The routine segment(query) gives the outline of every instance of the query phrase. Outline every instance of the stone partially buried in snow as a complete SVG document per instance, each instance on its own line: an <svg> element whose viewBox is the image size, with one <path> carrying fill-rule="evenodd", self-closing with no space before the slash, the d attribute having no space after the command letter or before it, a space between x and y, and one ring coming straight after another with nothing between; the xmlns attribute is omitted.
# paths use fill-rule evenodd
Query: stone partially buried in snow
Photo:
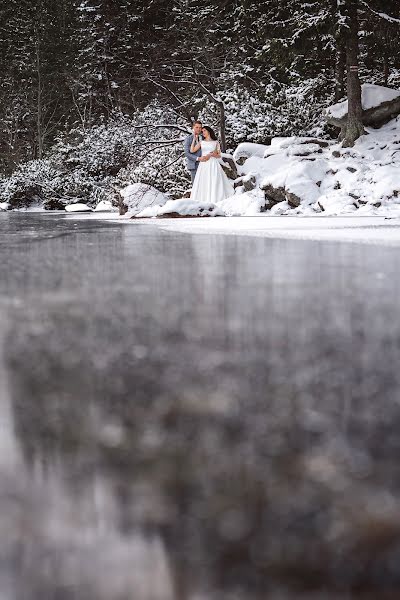
<svg viewBox="0 0 400 600"><path fill-rule="evenodd" d="M385 123L400 114L400 90L385 87L373 84L364 84L361 86L362 94L362 121L364 125L368 125L376 127ZM325 114L327 122L337 127L342 127L346 123L348 110L348 101L344 100L327 108Z"/></svg>
<svg viewBox="0 0 400 600"><path fill-rule="evenodd" d="M309 156L315 154L322 153L322 150L319 144L311 143L304 143L299 144L295 144L289 147L287 151L288 156Z"/></svg>
<svg viewBox="0 0 400 600"><path fill-rule="evenodd" d="M74 203L76 204L72 204L65 206L65 211L70 212L93 212L93 209L88 206L88 205L81 203Z"/></svg>
<svg viewBox="0 0 400 600"><path fill-rule="evenodd" d="M136 215L132 218L149 218L153 217L164 218L195 217L220 216L224 216L224 212L219 207L212 203L202 203L196 202L190 199L180 199L176 200L169 200L162 206L158 206L148 207Z"/></svg>
<svg viewBox="0 0 400 600"><path fill-rule="evenodd" d="M237 179L238 175L238 173L236 163L232 156L223 153L220 159L220 163L225 173L228 178L233 180Z"/></svg>
<svg viewBox="0 0 400 600"><path fill-rule="evenodd" d="M270 164L271 168L270 172L265 174L260 186L271 206L280 202L287 201L289 205L296 208L303 202L309 204L315 203L320 194L319 185L324 177L326 172L326 160L317 159L315 162L303 161L300 157L295 161L296 157L275 156L265 159L266 164Z"/></svg>
<svg viewBox="0 0 400 600"><path fill-rule="evenodd" d="M169 199L164 193L149 185L141 183L134 183L120 190L120 194L122 197L122 203L125 210L122 212L126 212L130 216L136 216L144 210L151 207L159 207L165 205Z"/></svg>
<svg viewBox="0 0 400 600"><path fill-rule="evenodd" d="M244 142L239 144L234 153L233 157L237 164L242 166L246 160L252 156L256 156L262 159L268 147L267 145L252 143L248 142Z"/></svg>

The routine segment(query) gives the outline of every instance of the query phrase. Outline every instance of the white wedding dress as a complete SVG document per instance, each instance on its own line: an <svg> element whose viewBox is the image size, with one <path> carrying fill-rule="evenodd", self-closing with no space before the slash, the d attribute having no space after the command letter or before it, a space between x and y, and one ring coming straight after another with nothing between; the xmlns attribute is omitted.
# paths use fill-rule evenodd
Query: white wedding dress
<svg viewBox="0 0 400 600"><path fill-rule="evenodd" d="M210 202L214 204L234 194L234 187L224 172L217 158L213 157L206 161L201 163L200 161L192 188L190 199L200 203L205 203ZM202 157L212 152L217 148L218 141L201 141Z"/></svg>

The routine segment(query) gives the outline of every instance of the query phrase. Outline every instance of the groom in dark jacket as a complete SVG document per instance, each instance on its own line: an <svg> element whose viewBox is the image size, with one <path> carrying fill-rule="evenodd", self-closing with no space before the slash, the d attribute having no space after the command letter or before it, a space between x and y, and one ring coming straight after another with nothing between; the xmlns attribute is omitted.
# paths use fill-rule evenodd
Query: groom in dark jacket
<svg viewBox="0 0 400 600"><path fill-rule="evenodd" d="M186 161L186 165L189 172L190 172L192 184L193 184L199 163L199 159L201 156L201 148L196 153L192 153L190 150L193 140L196 136L199 142L201 138L202 124L200 121L194 121L192 128L193 133L186 138L184 142L184 149Z"/></svg>

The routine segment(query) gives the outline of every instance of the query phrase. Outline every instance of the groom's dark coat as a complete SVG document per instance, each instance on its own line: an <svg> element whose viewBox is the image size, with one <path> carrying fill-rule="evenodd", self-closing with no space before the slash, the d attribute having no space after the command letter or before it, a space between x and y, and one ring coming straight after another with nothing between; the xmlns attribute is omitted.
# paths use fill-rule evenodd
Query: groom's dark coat
<svg viewBox="0 0 400 600"><path fill-rule="evenodd" d="M193 132L185 139L184 144L184 149L187 169L190 171L196 171L198 167L199 163L196 158L201 156L201 148L196 153L192 153L190 150L191 145L193 141L194 137Z"/></svg>

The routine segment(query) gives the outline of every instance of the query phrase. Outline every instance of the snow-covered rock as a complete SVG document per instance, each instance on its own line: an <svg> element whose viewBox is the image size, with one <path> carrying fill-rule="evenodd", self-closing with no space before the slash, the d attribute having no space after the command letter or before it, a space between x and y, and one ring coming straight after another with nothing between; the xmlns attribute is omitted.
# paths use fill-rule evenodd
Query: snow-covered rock
<svg viewBox="0 0 400 600"><path fill-rule="evenodd" d="M365 110L376 107L386 102L388 102L400 96L400 90L397 90L373 84L369 84L362 84L361 89L362 109ZM346 100L330 106L325 113L337 118L341 118L347 114L348 110L348 101Z"/></svg>
<svg viewBox="0 0 400 600"><path fill-rule="evenodd" d="M371 125L375 126L384 123L400 114L400 90L393 89L378 85L365 83L361 87L361 99L363 112L362 116L362 120L365 125ZM325 114L327 121L336 126L341 128L346 121L348 110L348 99L326 108Z"/></svg>
<svg viewBox="0 0 400 600"><path fill-rule="evenodd" d="M254 156L263 157L266 150L268 146L261 144L247 142L243 142L238 145L233 155L234 160L241 166L249 157Z"/></svg>
<svg viewBox="0 0 400 600"><path fill-rule="evenodd" d="M9 202L0 202L0 210L4 211L8 210L10 205L9 206Z"/></svg>
<svg viewBox="0 0 400 600"><path fill-rule="evenodd" d="M239 193L248 192L252 190L256 187L257 180L256 173L249 172L248 174L242 176L237 178L234 182L234 187L238 192L240 187L244 188Z"/></svg>
<svg viewBox="0 0 400 600"><path fill-rule="evenodd" d="M190 199L186 199L182 198L177 200L169 200L162 206L150 206L135 215L136 218L163 217L193 217L220 216L224 216L223 210L211 202L209 203L202 203L196 202Z"/></svg>
<svg viewBox="0 0 400 600"><path fill-rule="evenodd" d="M93 209L88 206L88 205L81 203L74 203L76 204L72 204L65 206L65 211L74 213L77 212L93 212Z"/></svg>
<svg viewBox="0 0 400 600"><path fill-rule="evenodd" d="M320 194L320 185L325 176L327 165L326 161L322 159L314 161L302 160L298 160L289 151L286 155L286 165L290 163L290 168L282 168L277 167L277 160L272 161L275 166L274 171L264 177L261 183L261 189L265 190L268 197L272 197L276 201L278 197L272 193L272 190L282 190L282 200L287 200L291 206L297 207L303 202L312 203L316 202ZM265 161L272 163L271 158ZM289 159L293 156L293 160Z"/></svg>
<svg viewBox="0 0 400 600"><path fill-rule="evenodd" d="M101 200L96 206L94 210L94 212L118 212L117 208L113 206L111 202L107 200Z"/></svg>
<svg viewBox="0 0 400 600"><path fill-rule="evenodd" d="M169 199L164 193L149 185L141 183L135 183L120 190L121 195L123 200L122 200L127 216L133 216L137 215L148 208L157 208L167 203Z"/></svg>

